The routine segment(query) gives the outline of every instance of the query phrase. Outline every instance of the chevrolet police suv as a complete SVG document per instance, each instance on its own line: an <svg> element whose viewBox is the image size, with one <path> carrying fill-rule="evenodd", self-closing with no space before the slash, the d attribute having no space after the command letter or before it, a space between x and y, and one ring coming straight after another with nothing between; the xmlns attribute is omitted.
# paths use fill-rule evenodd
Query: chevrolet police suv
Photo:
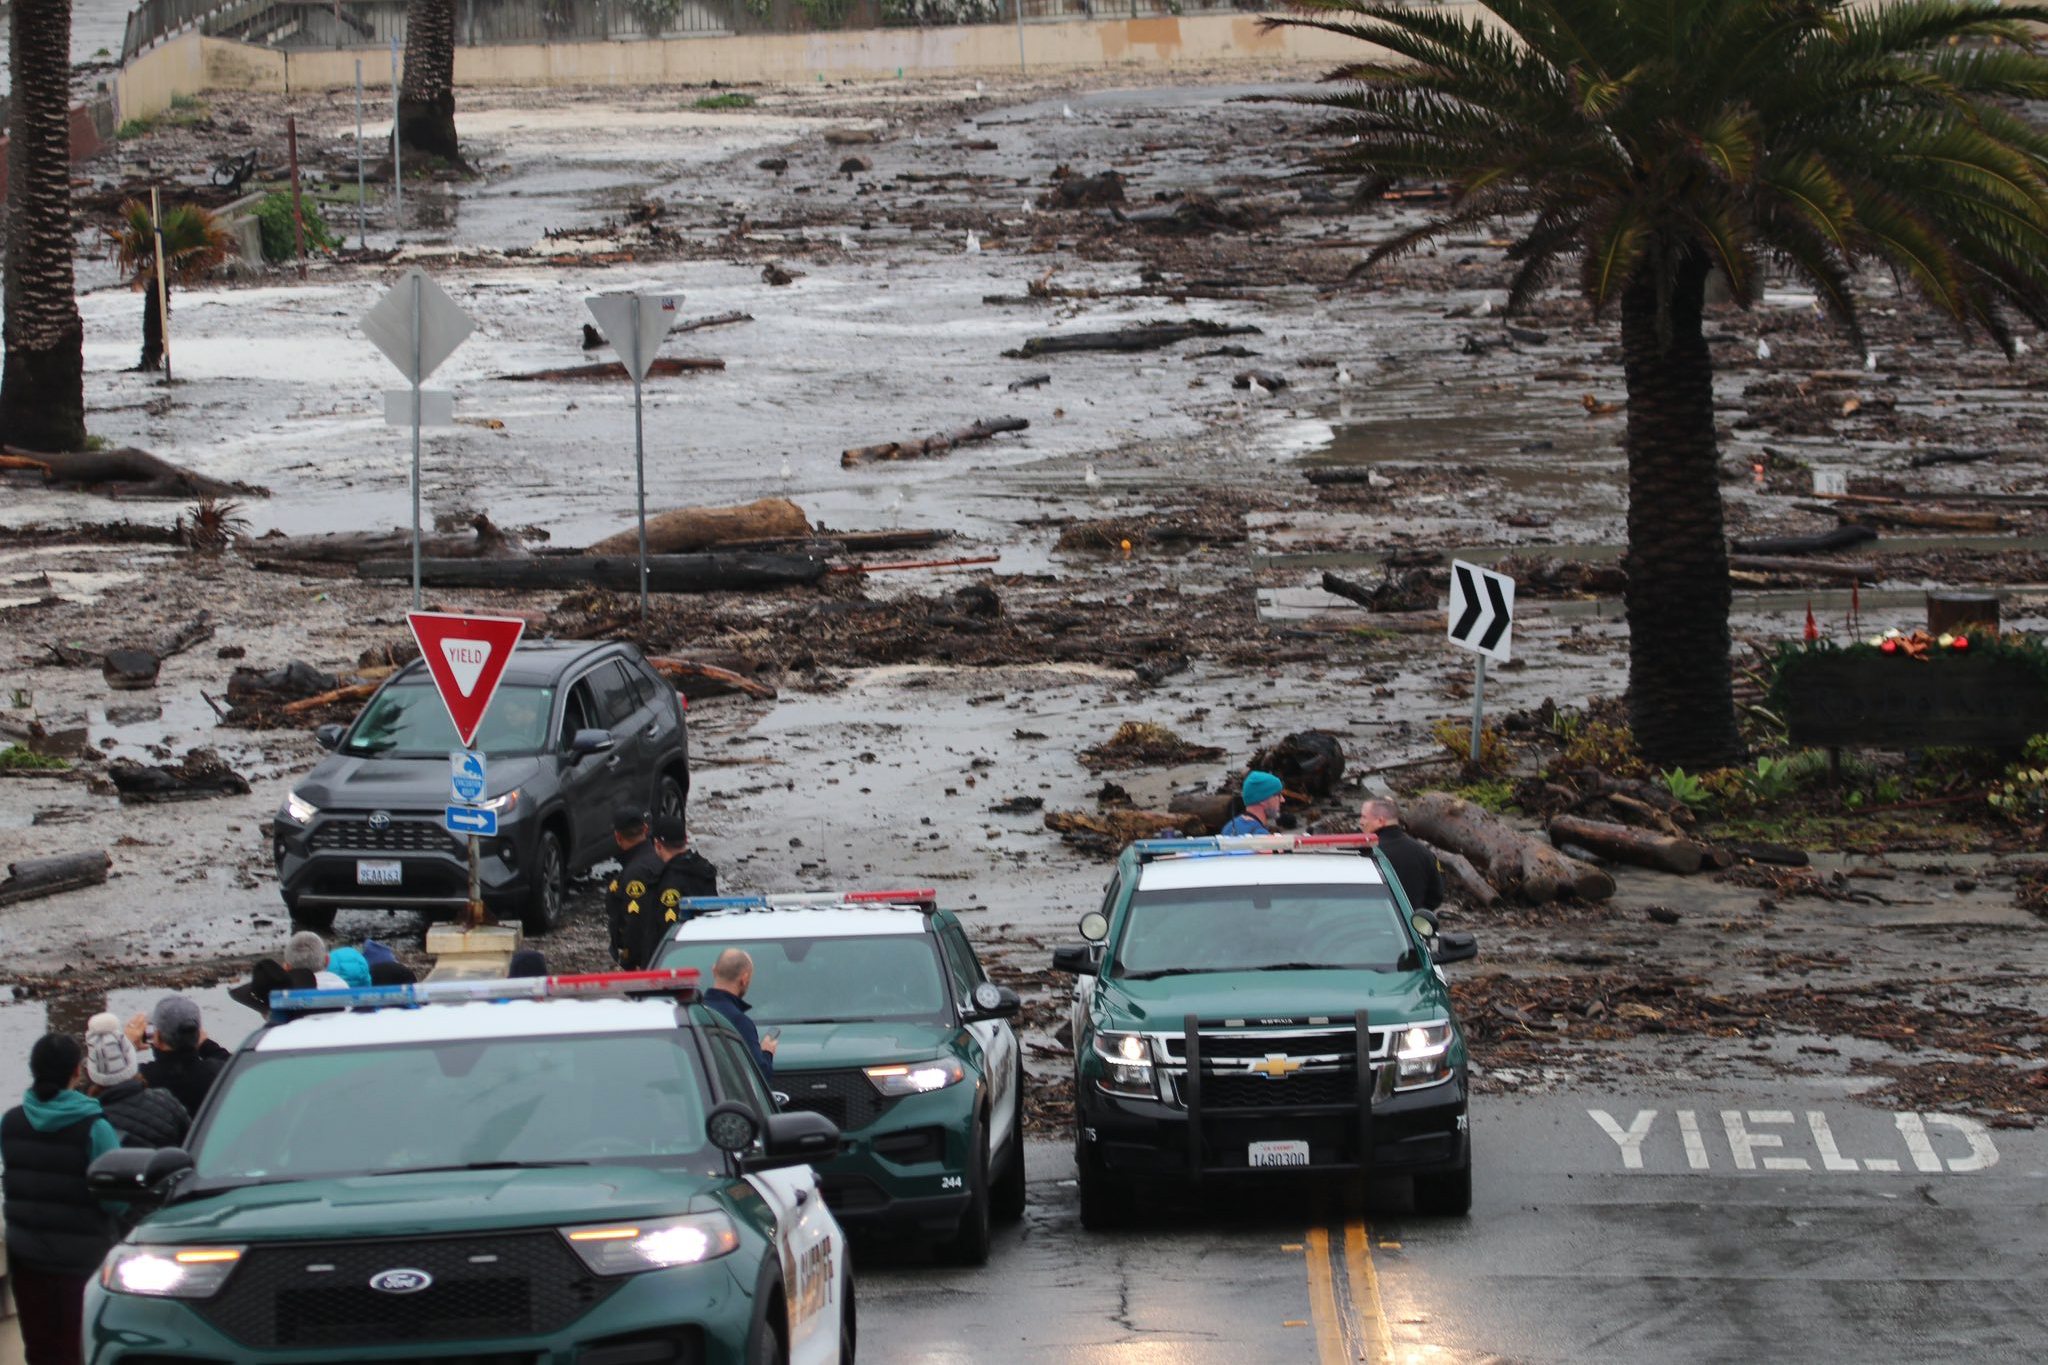
<svg viewBox="0 0 2048 1365"><path fill-rule="evenodd" d="M97 1193L150 1211L106 1259L86 1298L86 1355L93 1365L307 1365L376 1361L607 1365L850 1361L856 1312L845 1241L806 1163L837 1148L837 1130L814 1113L780 1114L735 1034L695 1000L695 974L650 972L276 993L272 1005L296 1016L261 1029L237 1051L197 1114L185 1149L120 1149L97 1160L87 1177Z"/></svg>
<svg viewBox="0 0 2048 1365"><path fill-rule="evenodd" d="M980 1265L988 1258L992 1220L1015 1221L1025 1208L1021 1049L1011 1021L1020 1008L1015 992L988 981L956 915L937 906L932 890L700 898L683 902L678 912L698 912L671 932L654 966L694 968L707 975L722 949L742 947L755 961L747 1001L757 1027L781 1030L771 1082L783 1109L824 1115L843 1133L841 1152L817 1167L825 1198L844 1224L878 1226L936 1243L940 1256L957 1264Z"/></svg>
<svg viewBox="0 0 2048 1365"><path fill-rule="evenodd" d="M1209 1182L1291 1171L1350 1175L1410 1174L1419 1211L1462 1215L1470 1209L1466 1049L1440 967L1477 956L1471 934L1437 933L1434 915L1412 911L1390 866L1367 835L1237 837L1142 841L1123 852L1100 909L1080 922L1086 944L1059 948L1052 965L1079 977L1072 1019L1075 1071L1075 1145L1082 1222L1089 1227L1113 1226L1132 1211L1134 1182Z"/></svg>

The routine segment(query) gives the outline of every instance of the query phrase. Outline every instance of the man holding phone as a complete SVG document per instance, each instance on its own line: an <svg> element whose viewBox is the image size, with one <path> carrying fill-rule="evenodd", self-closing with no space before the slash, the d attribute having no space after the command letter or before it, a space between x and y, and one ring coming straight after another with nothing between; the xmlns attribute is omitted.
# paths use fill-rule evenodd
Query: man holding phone
<svg viewBox="0 0 2048 1365"><path fill-rule="evenodd" d="M734 947L722 951L713 966L713 986L704 995L705 1006L723 1017L739 1035L753 1057L765 1083L772 1084L774 1058L780 1030L771 1029L765 1038L748 1015L750 1008L744 998L751 983L754 965L750 955L742 949Z"/></svg>

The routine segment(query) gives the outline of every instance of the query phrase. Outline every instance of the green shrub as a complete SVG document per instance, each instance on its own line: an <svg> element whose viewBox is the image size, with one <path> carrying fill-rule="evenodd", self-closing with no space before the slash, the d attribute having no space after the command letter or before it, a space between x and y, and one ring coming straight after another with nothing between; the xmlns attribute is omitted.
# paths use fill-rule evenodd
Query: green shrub
<svg viewBox="0 0 2048 1365"><path fill-rule="evenodd" d="M1743 771L1743 785L1754 798L1765 801L1777 801L1789 796L1800 786L1800 779L1791 759L1767 757L1756 758L1754 767Z"/></svg>
<svg viewBox="0 0 2048 1365"><path fill-rule="evenodd" d="M39 754L15 743L0 749L0 769L13 770L67 770L70 765L61 759Z"/></svg>
<svg viewBox="0 0 2048 1365"><path fill-rule="evenodd" d="M1682 768L1674 768L1657 775L1673 797L1691 807L1697 808L1708 803L1711 794L1707 786L1700 777L1686 773Z"/></svg>
<svg viewBox="0 0 2048 1365"><path fill-rule="evenodd" d="M1450 793L1494 813L1507 814L1519 814L1521 809L1515 799L1513 784L1504 780L1491 780L1472 783L1448 789Z"/></svg>
<svg viewBox="0 0 2048 1365"><path fill-rule="evenodd" d="M693 108L708 110L755 107L756 101L755 96L740 92L728 92L715 95L701 96L693 102Z"/></svg>
<svg viewBox="0 0 2048 1365"><path fill-rule="evenodd" d="M1469 763L1471 751L1470 722L1456 718L1445 718L1432 725L1432 735L1450 754L1462 763ZM1505 739L1497 727L1487 725L1481 727L1478 770L1489 773L1503 773L1510 766L1511 758Z"/></svg>
<svg viewBox="0 0 2048 1365"><path fill-rule="evenodd" d="M1566 770L1590 766L1612 776L1623 777L1643 775L1647 770L1634 748L1632 734L1628 728L1595 721L1586 721L1567 740L1559 761Z"/></svg>
<svg viewBox="0 0 2048 1365"><path fill-rule="evenodd" d="M260 227L263 255L268 261L285 261L296 257L296 248L291 197L286 192L272 192L258 202L254 211ZM301 209L308 251L337 249L343 244L332 235L315 202L305 197Z"/></svg>

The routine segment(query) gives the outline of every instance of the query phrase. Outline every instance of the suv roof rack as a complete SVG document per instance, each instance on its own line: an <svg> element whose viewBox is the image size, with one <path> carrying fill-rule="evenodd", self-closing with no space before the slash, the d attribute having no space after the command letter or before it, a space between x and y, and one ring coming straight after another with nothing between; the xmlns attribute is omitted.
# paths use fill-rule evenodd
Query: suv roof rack
<svg viewBox="0 0 2048 1365"><path fill-rule="evenodd" d="M1296 851L1353 851L1367 856L1378 843L1377 835L1363 833L1305 834L1219 836L1135 841L1132 846L1138 862L1143 863L1170 857L1205 857L1284 853Z"/></svg>
<svg viewBox="0 0 2048 1365"><path fill-rule="evenodd" d="M849 892L773 892L754 895L685 898L678 902L677 910L689 909L698 912L721 910L767 910L809 908L867 907L872 908L916 908L928 916L938 910L936 889L931 888Z"/></svg>
<svg viewBox="0 0 2048 1365"><path fill-rule="evenodd" d="M356 988L292 989L273 991L268 999L271 1009L290 1012L392 1007L415 1008L426 1004L470 1001L495 1002L523 999L626 997L655 994L696 996L702 975L692 968L496 979L432 981Z"/></svg>

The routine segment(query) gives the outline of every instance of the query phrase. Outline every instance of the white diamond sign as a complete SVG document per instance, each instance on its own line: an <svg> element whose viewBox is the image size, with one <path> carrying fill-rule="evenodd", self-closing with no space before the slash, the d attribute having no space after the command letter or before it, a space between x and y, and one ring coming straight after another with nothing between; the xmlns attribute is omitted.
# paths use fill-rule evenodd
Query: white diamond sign
<svg viewBox="0 0 2048 1365"><path fill-rule="evenodd" d="M409 381L417 384L433 373L475 329L475 321L417 266L411 269L359 320L365 334ZM415 346L415 308L417 303L418 338Z"/></svg>
<svg viewBox="0 0 2048 1365"><path fill-rule="evenodd" d="M586 297L586 305L635 381L646 376L663 340L681 316L682 294L615 292ZM634 301L638 297L639 313L637 328L634 319Z"/></svg>

